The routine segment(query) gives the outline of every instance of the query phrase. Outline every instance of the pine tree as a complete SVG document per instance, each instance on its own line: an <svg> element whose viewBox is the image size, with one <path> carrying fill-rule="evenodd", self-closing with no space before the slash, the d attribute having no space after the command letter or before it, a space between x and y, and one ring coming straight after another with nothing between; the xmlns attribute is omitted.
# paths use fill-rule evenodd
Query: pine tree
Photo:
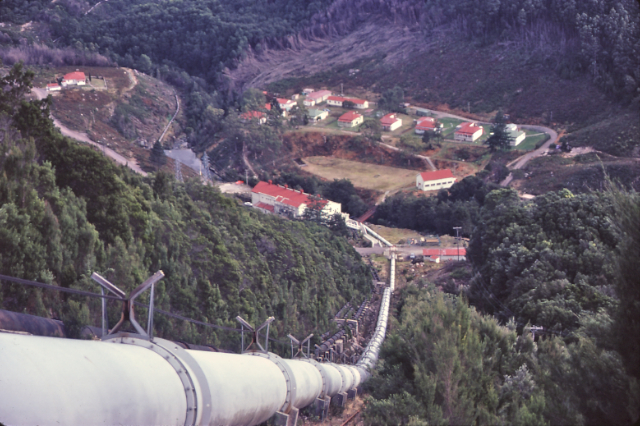
<svg viewBox="0 0 640 426"><path fill-rule="evenodd" d="M496 114L493 122L492 131L492 135L488 138L486 142L492 152L499 150L506 150L510 148L510 144L512 139L506 129L506 121L504 116L501 110Z"/></svg>
<svg viewBox="0 0 640 426"><path fill-rule="evenodd" d="M151 151L150 157L150 161L157 165L159 167L166 164L167 160L165 152L163 147L160 142L161 141L156 141Z"/></svg>

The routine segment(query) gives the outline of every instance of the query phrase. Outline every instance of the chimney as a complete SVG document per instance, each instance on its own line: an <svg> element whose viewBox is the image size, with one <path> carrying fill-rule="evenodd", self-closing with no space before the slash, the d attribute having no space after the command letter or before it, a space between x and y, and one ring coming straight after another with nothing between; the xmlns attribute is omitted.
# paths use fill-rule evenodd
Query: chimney
<svg viewBox="0 0 640 426"><path fill-rule="evenodd" d="M288 188L288 184L285 183L284 186L285 190L286 189Z"/></svg>
<svg viewBox="0 0 640 426"><path fill-rule="evenodd" d="M300 192L302 194L304 194L304 191L301 187Z"/></svg>
<svg viewBox="0 0 640 426"><path fill-rule="evenodd" d="M271 186L272 183L272 180L268 180L268 182Z"/></svg>

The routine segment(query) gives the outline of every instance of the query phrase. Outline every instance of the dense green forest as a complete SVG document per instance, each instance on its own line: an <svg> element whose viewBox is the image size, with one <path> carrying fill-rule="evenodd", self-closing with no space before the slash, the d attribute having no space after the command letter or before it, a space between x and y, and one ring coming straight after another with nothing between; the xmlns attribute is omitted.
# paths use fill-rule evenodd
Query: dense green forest
<svg viewBox="0 0 640 426"><path fill-rule="evenodd" d="M222 196L218 190L195 181L176 182L171 175L160 173L144 178L114 164L100 153L61 136L50 121L48 100L27 102L22 99L29 86L32 74L16 66L0 82L0 118L2 139L0 155L0 273L62 286L97 292L97 287L89 278L91 272L98 271L127 292L160 268L166 275L156 290L156 307L202 321L236 328L235 315L241 315L251 322L258 322L273 314L278 320L272 328L272 337L326 330L333 315L347 301L359 302L369 293L371 280L368 269L345 239L327 228L310 223L287 221L245 208L232 199ZM95 301L4 283L0 289L0 306L7 309L64 319L74 324L99 324L99 303ZM198 327L158 315L155 322L157 335L199 343L208 343L237 350L238 334ZM109 313L112 326L119 316L119 306L112 305Z"/></svg>
<svg viewBox="0 0 640 426"><path fill-rule="evenodd" d="M462 226L462 235L467 236L471 235L486 196L491 191L498 188L497 184L487 183L475 176L469 176L454 184L451 188L440 190L435 197L417 196L412 194L400 193L386 198L384 202L377 206L372 222L382 225L416 230L421 232L434 233L442 235L454 233L453 227Z"/></svg>
<svg viewBox="0 0 640 426"><path fill-rule="evenodd" d="M468 279L469 285L459 286L456 294L446 294L423 279L410 287L401 295L396 306L398 323L392 325L383 353L384 362L368 386L372 397L365 411L369 424L473 424L630 424L640 416L638 321L638 259L640 248L639 216L640 200L637 193L619 189L612 183L608 191L575 195L566 189L523 202L514 190L505 187L484 193L482 181L466 178L462 190L456 186L431 198L398 197L386 206L407 206L414 215L428 221L429 209L441 210L428 227L435 228L465 206L457 197L472 205L467 221L459 223L472 228L468 256L471 272L453 271L451 277ZM537 328L535 340L530 330ZM447 200L453 193L455 201Z"/></svg>
<svg viewBox="0 0 640 426"><path fill-rule="evenodd" d="M374 376L366 385L371 395L366 404L365 417L367 424L377 425L478 424L540 425L551 424L578 425L632 424L640 415L638 377L629 376L620 354L614 350L615 342L611 316L605 311L580 313L580 325L570 340L552 333L532 335L528 324L521 333L516 330L522 327L512 320L502 325L492 316L480 313L461 296L447 295L432 286L420 289L412 285L404 291L396 308L397 321L392 324L381 353L384 360Z"/></svg>

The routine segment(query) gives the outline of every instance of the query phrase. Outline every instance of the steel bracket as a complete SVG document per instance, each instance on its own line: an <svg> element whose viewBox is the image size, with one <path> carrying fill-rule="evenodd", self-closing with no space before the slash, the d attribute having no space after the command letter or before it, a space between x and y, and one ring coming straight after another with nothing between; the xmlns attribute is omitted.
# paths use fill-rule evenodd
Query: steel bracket
<svg viewBox="0 0 640 426"><path fill-rule="evenodd" d="M268 353L269 333L269 329L270 323L274 321L275 317L270 317L261 325L257 328L255 328L249 324L246 320L239 316L237 316L236 319L241 325L242 329L241 333L241 337L242 353L250 352L250 348L253 347L255 348L251 351L258 351L264 353ZM244 343L244 337L245 327L250 332L252 337L250 343L245 348ZM264 347L260 344L259 337L260 339L259 332L266 327L265 345Z"/></svg>
<svg viewBox="0 0 640 426"><path fill-rule="evenodd" d="M121 318L109 333L108 331L108 322L106 316L106 300L102 298L102 330L103 336L115 334L121 329L124 323L128 320L138 333L148 339L153 339L153 324L154 302L154 284L164 277L163 271L159 270L130 293L129 297L125 297L125 292L100 275L94 272L90 277L101 286L101 292L104 296L105 289L123 301ZM149 313L148 317L147 330L145 331L135 318L135 311L134 309L135 299L143 293L143 292L150 287Z"/></svg>

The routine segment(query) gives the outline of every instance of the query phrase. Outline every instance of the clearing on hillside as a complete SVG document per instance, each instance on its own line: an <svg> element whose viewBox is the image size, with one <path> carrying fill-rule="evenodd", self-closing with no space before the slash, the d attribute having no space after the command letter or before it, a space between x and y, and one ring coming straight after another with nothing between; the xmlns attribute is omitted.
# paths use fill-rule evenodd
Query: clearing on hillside
<svg viewBox="0 0 640 426"><path fill-rule="evenodd" d="M326 179L348 179L357 187L379 191L391 191L414 186L417 172L413 170L397 168L379 165L363 163L336 158L316 156L301 159L307 164L306 171L310 173Z"/></svg>

